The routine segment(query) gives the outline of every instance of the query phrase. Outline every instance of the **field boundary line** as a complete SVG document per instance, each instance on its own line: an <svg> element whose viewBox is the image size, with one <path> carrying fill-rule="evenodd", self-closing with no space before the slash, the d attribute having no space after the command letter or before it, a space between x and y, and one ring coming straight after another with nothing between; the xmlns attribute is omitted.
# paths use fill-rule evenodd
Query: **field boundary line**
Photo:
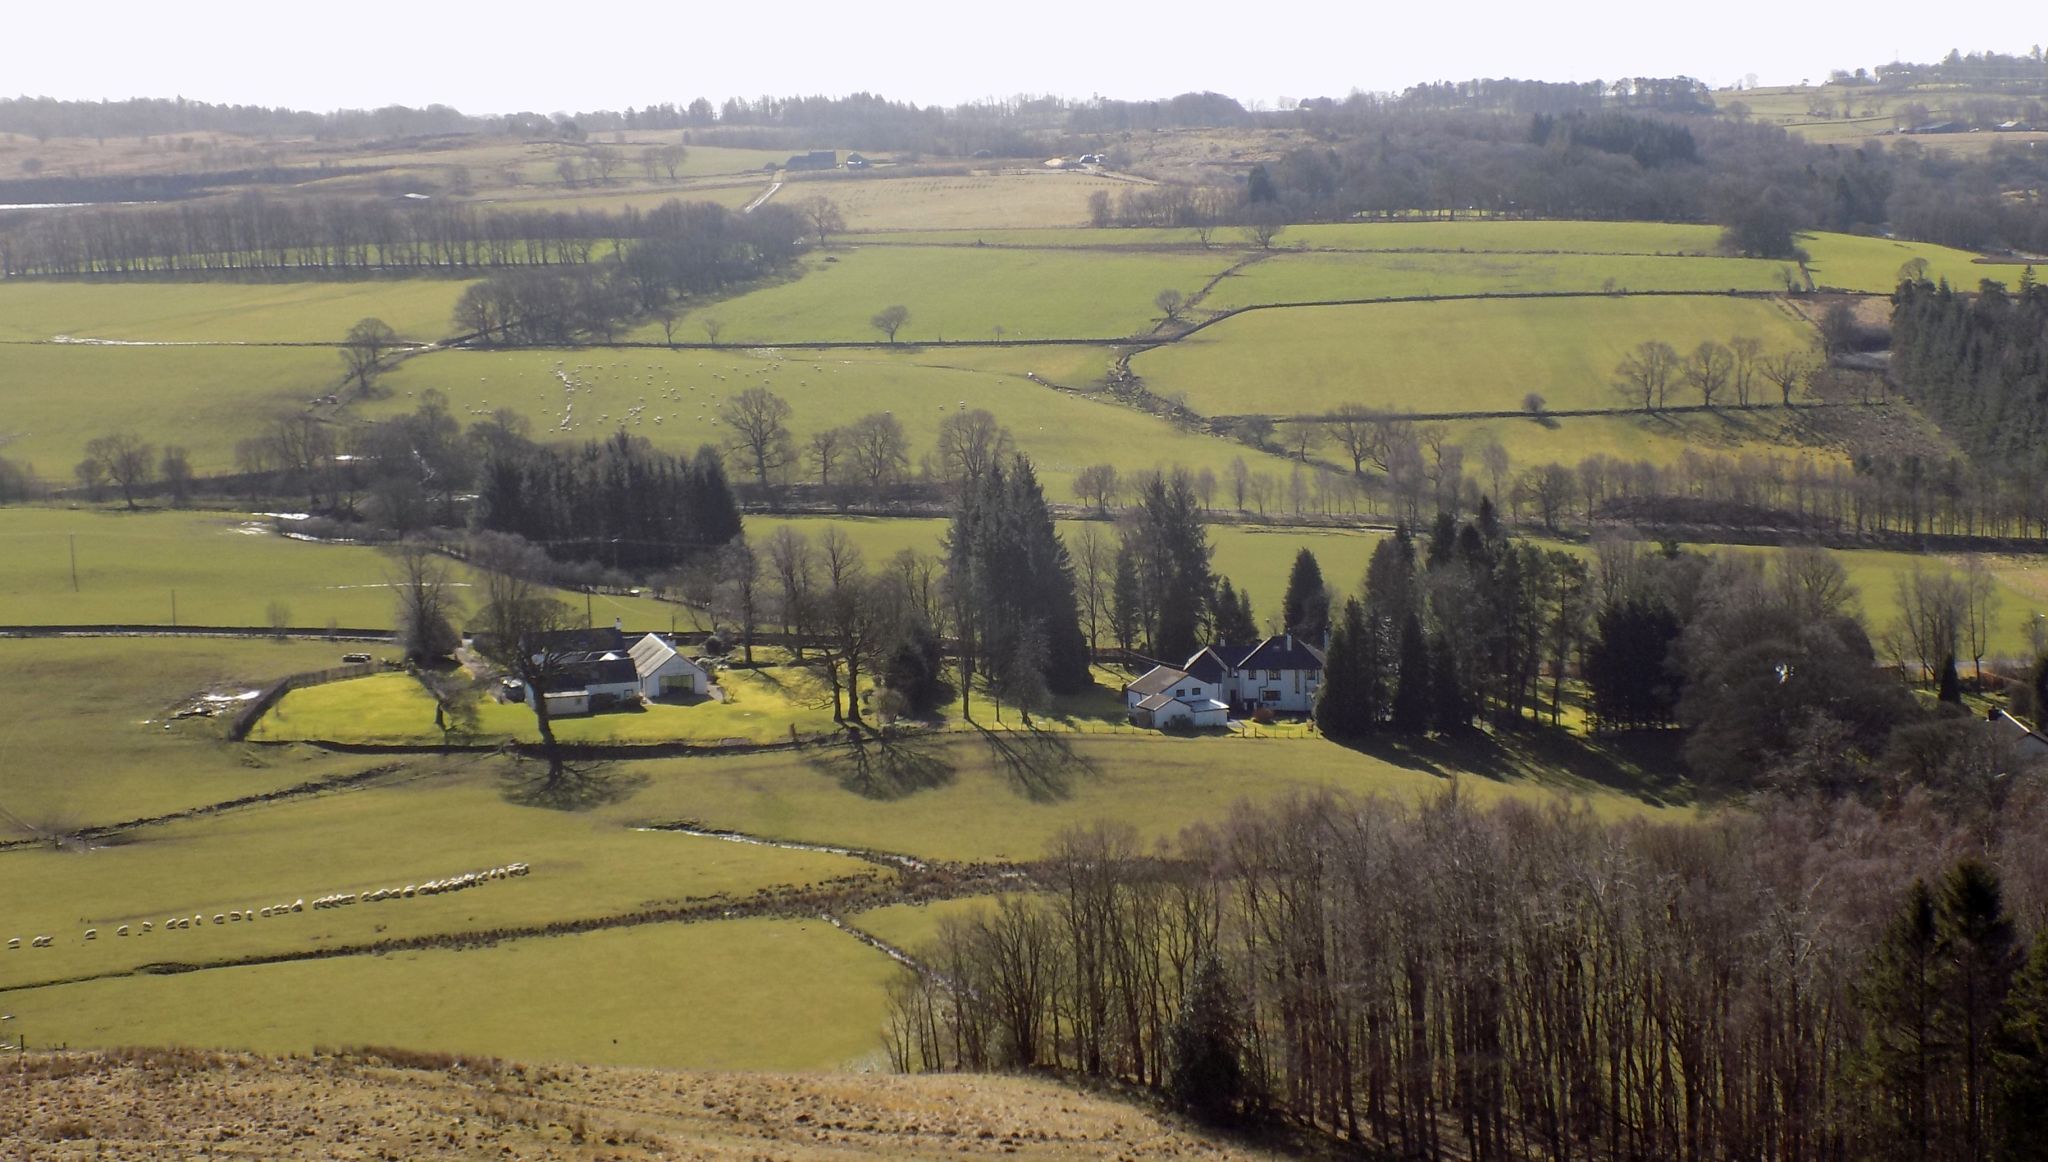
<svg viewBox="0 0 2048 1162"><path fill-rule="evenodd" d="M768 887L745 897L709 896L668 907L646 909L610 915L440 933L241 956L201 962L165 961L59 979L0 985L0 994L89 982L351 957L382 956L395 952L424 951L463 952L520 940L556 937L657 924L693 924L729 919L818 919L823 913L860 912L895 904L928 902L992 894L998 882L1014 883L1028 874L1010 865L948 864L940 872L884 880L869 873L837 879L835 888Z"/></svg>
<svg viewBox="0 0 2048 1162"><path fill-rule="evenodd" d="M63 838L86 841L110 839L137 829L215 815L252 807L315 796L327 792L363 789L385 777L407 769L406 764L394 762L331 778L310 781L275 790L197 806L163 814L81 828ZM0 852L41 847L51 841L41 838L0 840Z"/></svg>

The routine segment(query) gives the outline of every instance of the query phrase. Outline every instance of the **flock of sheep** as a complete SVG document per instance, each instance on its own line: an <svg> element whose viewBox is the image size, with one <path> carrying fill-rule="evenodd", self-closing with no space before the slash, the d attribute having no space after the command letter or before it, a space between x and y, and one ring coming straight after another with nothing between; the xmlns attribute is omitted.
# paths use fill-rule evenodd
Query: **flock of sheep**
<svg viewBox="0 0 2048 1162"><path fill-rule="evenodd" d="M531 867L525 862L515 862L479 872L470 872L447 878L359 893L351 892L322 895L309 903L301 897L288 904L276 904L258 909L232 910L212 914L210 923L218 925L304 912L309 906L316 910L394 899L434 895L466 889L494 880L528 875ZM205 927L208 917L201 913L188 916L173 916L163 921L161 926L165 931ZM150 933L158 927L155 921L143 921L138 925L123 924L114 930L117 937ZM49 948L55 939L47 934L30 938L29 948ZM83 941L95 941L99 935L98 928L87 928L83 934ZM22 937L8 939L6 948L14 950L22 948Z"/></svg>

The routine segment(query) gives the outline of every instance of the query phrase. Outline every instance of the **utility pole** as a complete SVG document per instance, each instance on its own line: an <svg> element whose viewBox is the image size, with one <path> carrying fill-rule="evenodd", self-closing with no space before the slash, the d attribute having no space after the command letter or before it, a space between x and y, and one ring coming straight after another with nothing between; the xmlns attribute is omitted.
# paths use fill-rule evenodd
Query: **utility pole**
<svg viewBox="0 0 2048 1162"><path fill-rule="evenodd" d="M71 582L75 593L79 591L76 558L75 533L68 534L70 553Z"/></svg>
<svg viewBox="0 0 2048 1162"><path fill-rule="evenodd" d="M171 619L170 623L172 628L177 628L177 616L176 593L174 588L170 590L171 614Z"/></svg>

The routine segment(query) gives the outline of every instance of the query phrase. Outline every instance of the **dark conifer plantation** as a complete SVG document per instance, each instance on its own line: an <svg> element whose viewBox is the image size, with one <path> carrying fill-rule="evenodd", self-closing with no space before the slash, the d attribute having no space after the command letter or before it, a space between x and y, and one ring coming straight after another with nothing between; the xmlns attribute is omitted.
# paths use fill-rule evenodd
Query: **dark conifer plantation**
<svg viewBox="0 0 2048 1162"><path fill-rule="evenodd" d="M741 532L741 517L716 450L705 447L693 459L661 453L644 440L621 433L573 450L510 442L494 449L482 473L476 509L477 526L487 531L515 534L541 547L555 561L591 562L628 572L673 568L732 541Z"/></svg>
<svg viewBox="0 0 2048 1162"><path fill-rule="evenodd" d="M950 576L967 596L962 611L974 621L962 638L973 641L981 671L991 675L1011 674L1020 650L1038 656L1045 689L1055 695L1085 690L1092 682L1086 639L1080 628L1072 563L1058 535L1030 460L1018 455L1007 469L998 464L967 488L947 536Z"/></svg>

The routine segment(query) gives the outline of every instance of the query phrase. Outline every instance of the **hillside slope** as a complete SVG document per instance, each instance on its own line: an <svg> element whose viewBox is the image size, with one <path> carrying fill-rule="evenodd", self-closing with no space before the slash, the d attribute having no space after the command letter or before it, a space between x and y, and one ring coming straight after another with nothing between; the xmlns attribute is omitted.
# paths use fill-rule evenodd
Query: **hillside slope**
<svg viewBox="0 0 2048 1162"><path fill-rule="evenodd" d="M307 1058L277 1058L171 1050L32 1055L24 1065L0 1061L0 1141L27 1143L35 1159L237 1157L270 1159L649 1158L826 1160L859 1157L928 1158L990 1155L1024 1158L1261 1157L1208 1140L1145 1109L1029 1077L725 1074L577 1067L540 1067L361 1051Z"/></svg>

